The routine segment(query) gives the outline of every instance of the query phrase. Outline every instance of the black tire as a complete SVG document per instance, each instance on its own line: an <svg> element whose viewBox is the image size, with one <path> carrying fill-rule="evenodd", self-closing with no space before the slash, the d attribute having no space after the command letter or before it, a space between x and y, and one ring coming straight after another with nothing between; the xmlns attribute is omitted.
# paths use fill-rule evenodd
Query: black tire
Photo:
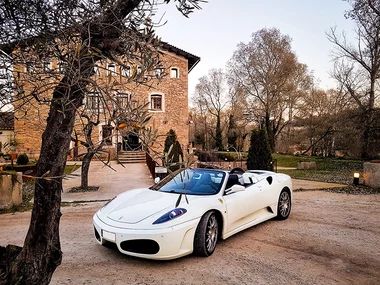
<svg viewBox="0 0 380 285"><path fill-rule="evenodd" d="M218 227L219 227L217 218L215 212L211 211L205 214L201 219L198 225L195 233L194 242L194 253L199 256L207 257L212 255L215 250L218 239Z"/></svg>
<svg viewBox="0 0 380 285"><path fill-rule="evenodd" d="M284 220L288 218L290 214L291 208L291 198L289 190L285 189L283 189L280 194L279 197L277 211L277 219L282 220Z"/></svg>

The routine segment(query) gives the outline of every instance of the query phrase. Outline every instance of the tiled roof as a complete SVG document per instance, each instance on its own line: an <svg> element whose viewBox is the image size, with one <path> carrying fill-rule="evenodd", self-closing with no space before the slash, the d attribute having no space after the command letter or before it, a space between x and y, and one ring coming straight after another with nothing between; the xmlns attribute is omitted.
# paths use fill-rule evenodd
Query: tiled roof
<svg viewBox="0 0 380 285"><path fill-rule="evenodd" d="M0 130L14 130L14 113L12 112L0 112Z"/></svg>
<svg viewBox="0 0 380 285"><path fill-rule="evenodd" d="M188 71L190 74L190 72L200 60L200 57L197 56L189 53L168 43L166 42L162 42L163 46L163 48L170 52L172 52L178 55L180 55L184 57L188 60Z"/></svg>

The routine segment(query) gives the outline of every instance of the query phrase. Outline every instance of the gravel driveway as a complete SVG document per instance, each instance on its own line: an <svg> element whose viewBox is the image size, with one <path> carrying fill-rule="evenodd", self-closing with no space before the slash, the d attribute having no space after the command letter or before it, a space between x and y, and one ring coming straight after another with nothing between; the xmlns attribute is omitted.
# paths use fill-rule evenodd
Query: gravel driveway
<svg viewBox="0 0 380 285"><path fill-rule="evenodd" d="M190 256L172 261L151 261L122 255L113 247L102 247L93 240L92 215L103 203L76 204L62 208L61 239L63 254L63 262L54 275L51 284L187 284L380 284L380 195L348 195L316 191L294 192L293 208L290 218L285 221L270 221L247 230L219 243L214 254L208 258ZM26 233L31 213L0 214L0 245L12 243L21 245Z"/></svg>

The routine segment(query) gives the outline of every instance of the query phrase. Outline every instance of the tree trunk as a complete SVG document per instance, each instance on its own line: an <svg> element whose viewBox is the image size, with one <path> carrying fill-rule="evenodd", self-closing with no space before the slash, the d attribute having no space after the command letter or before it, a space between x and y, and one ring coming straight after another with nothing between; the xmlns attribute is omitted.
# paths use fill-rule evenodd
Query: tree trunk
<svg viewBox="0 0 380 285"><path fill-rule="evenodd" d="M220 118L220 114L218 113L217 119L216 130L215 138L216 142L216 148L220 151L222 151L224 149L222 139L222 134Z"/></svg>
<svg viewBox="0 0 380 285"><path fill-rule="evenodd" d="M39 159L37 163L37 181L35 188L34 203L30 226L22 249L18 255L13 246L0 247L0 257L8 256L12 258L0 261L0 284L23 285L42 285L49 284L55 269L60 265L62 257L59 234L59 225L61 214L60 209L62 186L62 180L75 119L76 109L82 105L84 95L83 91L88 83L88 78L93 74L95 62L101 58L97 55L93 55L83 45L80 53L73 63L70 75L63 77L62 81L54 90L48 118L46 128L42 136L42 144ZM121 32L117 25L140 4L141 0L115 1L114 9L104 9L104 13L95 18L90 33L99 37L93 37L91 43L106 55L115 48L113 39L119 39ZM85 24L83 38L87 39L90 25ZM101 35L95 31L102 31Z"/></svg>
<svg viewBox="0 0 380 285"><path fill-rule="evenodd" d="M373 155L370 148L371 138L371 134L373 122L374 104L375 93L375 89L376 73L375 74L371 74L371 78L370 93L368 105L368 110L365 110L363 115L364 121L363 125L362 142L362 147L361 158L364 159L368 159L372 157Z"/></svg>
<svg viewBox="0 0 380 285"><path fill-rule="evenodd" d="M72 78L65 76L55 90L54 90L48 118L46 128L42 136L42 142L40 155L37 165L37 180L35 185L34 204L29 229L22 250L14 260L9 260L5 272L0 272L5 275L0 284L37 285L49 284L53 273L60 264L62 259L62 254L60 246L59 225L61 214L60 209L63 175L75 120L76 109L82 105L84 96L83 91L86 84L85 80L69 88ZM90 77L93 69L93 60L88 58L79 62L77 68L83 77ZM66 101L66 105L61 104Z"/></svg>
<svg viewBox="0 0 380 285"><path fill-rule="evenodd" d="M31 222L22 250L11 265L7 281L3 284L24 284L30 285L34 284L38 285L49 284L53 273L62 260L62 254L60 246L59 229L59 224L61 215L60 208L62 185L62 177L66 163L67 153L70 142L70 135L73 129L75 116L75 108L66 108L62 109L57 102L61 99L66 90L62 83L54 92L49 114L47 121L47 126L42 136L42 144L40 157L37 163L37 177L45 177L41 179L37 179L35 186L34 205L32 213ZM73 104L78 107L81 103L84 95L77 89L71 89L71 93L69 96ZM57 177L61 178L47 179L50 177Z"/></svg>
<svg viewBox="0 0 380 285"><path fill-rule="evenodd" d="M91 152L87 152L83 159L81 169L81 188L83 189L87 189L88 187L88 174L91 161L95 154L95 152L89 151Z"/></svg>
<svg viewBox="0 0 380 285"><path fill-rule="evenodd" d="M274 122L270 119L270 117L269 113L266 113L265 120L265 127L267 135L270 148L270 149L272 153L275 152L275 138L274 125L273 127Z"/></svg>

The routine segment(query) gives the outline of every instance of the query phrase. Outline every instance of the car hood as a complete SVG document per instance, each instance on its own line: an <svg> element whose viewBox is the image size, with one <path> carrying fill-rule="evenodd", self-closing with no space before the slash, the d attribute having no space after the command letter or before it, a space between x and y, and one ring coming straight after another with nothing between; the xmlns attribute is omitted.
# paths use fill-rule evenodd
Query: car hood
<svg viewBox="0 0 380 285"><path fill-rule="evenodd" d="M175 208L175 204L178 199L179 194L158 192L148 189L140 189L128 191L120 195L108 205L104 209L108 218L117 222L131 224L135 224L155 215L163 214Z"/></svg>

